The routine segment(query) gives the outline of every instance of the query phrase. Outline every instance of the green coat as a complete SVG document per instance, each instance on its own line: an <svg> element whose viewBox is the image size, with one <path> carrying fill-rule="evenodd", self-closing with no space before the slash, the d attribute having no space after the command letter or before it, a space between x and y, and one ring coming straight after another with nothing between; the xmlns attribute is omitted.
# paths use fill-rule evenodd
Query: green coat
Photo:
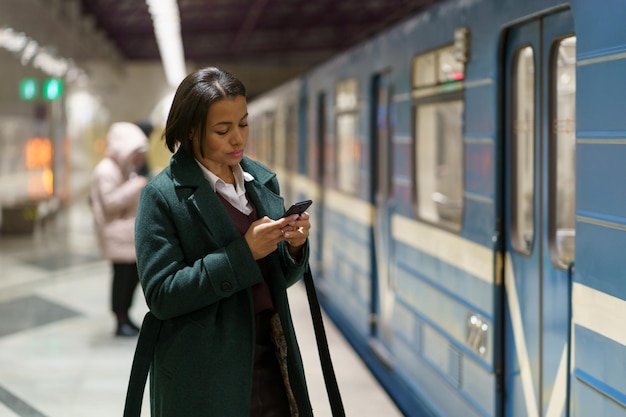
<svg viewBox="0 0 626 417"><path fill-rule="evenodd" d="M153 417L249 417L255 337L253 301L251 287L263 280L260 270L244 238L237 231L230 217L191 155L181 149L172 158L169 166L153 179L142 192L136 223L136 250L141 283L148 306L155 317L162 320L150 370L151 407ZM277 250L267 257L270 274L268 282L282 325L288 348L287 360L290 383L301 417L313 416L306 386L302 361L294 330L285 289L302 278L308 258L308 243L302 261L298 264L290 257L282 241ZM285 210L275 173L245 157L240 165L256 179L245 184L249 199L256 207L258 215L278 219Z"/></svg>

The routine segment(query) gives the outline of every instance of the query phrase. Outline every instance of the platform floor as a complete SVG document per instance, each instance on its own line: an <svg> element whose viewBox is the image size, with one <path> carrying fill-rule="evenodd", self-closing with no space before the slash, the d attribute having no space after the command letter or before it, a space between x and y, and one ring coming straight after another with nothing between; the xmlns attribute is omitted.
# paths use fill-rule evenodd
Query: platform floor
<svg viewBox="0 0 626 417"><path fill-rule="evenodd" d="M122 415L126 387L136 339L113 337L114 321L109 309L110 281L109 263L100 259L94 238L89 207L85 204L75 204L61 213L51 223L37 227L34 234L26 236L0 236L0 417L113 417ZM334 365L347 417L398 417L402 415L329 319L325 317L325 325ZM298 285L290 289L289 297L305 365L308 383L316 417L331 417L318 357L304 286ZM147 309L142 294L138 289L131 315L139 323ZM142 416L149 416L147 392Z"/></svg>

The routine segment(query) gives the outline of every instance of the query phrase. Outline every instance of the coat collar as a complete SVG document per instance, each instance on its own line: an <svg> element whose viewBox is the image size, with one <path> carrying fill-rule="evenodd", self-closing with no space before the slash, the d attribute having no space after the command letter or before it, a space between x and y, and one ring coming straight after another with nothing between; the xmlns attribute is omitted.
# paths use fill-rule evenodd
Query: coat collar
<svg viewBox="0 0 626 417"><path fill-rule="evenodd" d="M176 187L193 187L197 188L206 182L201 170L197 165L193 156L181 147L173 156L170 163L173 178ZM270 182L276 177L275 173L264 166L244 156L241 165L244 171L249 172L261 185L265 185Z"/></svg>
<svg viewBox="0 0 626 417"><path fill-rule="evenodd" d="M170 166L173 183L180 201L185 201L196 209L209 231L221 244L227 244L238 234L228 213L209 183L204 177L200 168L191 154L181 148L171 157ZM259 218L266 215L274 220L281 216L284 206L284 201L278 194L269 190L268 185L275 181L276 175L266 167L244 156L241 165L243 170L250 173L255 179L251 181L246 181L245 186L249 198L256 208Z"/></svg>

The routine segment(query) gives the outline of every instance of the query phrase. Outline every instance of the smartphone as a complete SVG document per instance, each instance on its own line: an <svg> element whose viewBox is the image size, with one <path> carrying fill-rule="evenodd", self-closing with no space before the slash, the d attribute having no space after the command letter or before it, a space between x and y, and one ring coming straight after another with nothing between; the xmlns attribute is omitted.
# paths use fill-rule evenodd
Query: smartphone
<svg viewBox="0 0 626 417"><path fill-rule="evenodd" d="M294 214L300 214L304 212L312 203L312 200L306 200L299 202L295 203L284 213L282 217L287 217Z"/></svg>

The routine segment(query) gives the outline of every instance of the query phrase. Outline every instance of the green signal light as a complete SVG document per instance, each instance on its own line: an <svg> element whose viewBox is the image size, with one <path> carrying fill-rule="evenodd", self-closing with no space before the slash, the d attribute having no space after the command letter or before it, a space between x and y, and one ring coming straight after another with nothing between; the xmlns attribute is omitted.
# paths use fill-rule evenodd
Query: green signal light
<svg viewBox="0 0 626 417"><path fill-rule="evenodd" d="M38 83L36 79L32 78L25 78L20 81L19 92L20 98L27 101L34 100L38 93Z"/></svg>
<svg viewBox="0 0 626 417"><path fill-rule="evenodd" d="M63 94L63 83L61 79L57 78L49 78L44 81L42 92L43 97L45 100L52 101L57 100L61 98Z"/></svg>

